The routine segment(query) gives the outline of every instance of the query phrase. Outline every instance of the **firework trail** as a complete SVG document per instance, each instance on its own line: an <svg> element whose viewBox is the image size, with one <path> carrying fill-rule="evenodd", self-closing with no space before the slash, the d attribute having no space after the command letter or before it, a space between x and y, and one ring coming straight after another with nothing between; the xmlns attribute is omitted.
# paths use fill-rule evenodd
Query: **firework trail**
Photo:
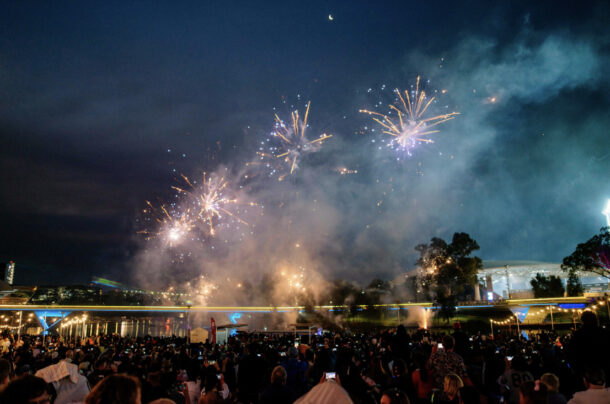
<svg viewBox="0 0 610 404"><path fill-rule="evenodd" d="M404 94L396 88L395 92L398 96L397 105L389 105L390 113L395 112L397 117L392 116L373 111L363 109L358 112L374 115L373 120L382 126L384 133L394 137L389 146L402 151L406 151L410 155L411 150L420 142L427 143L435 142L427 137L432 134L440 131L432 128L452 119L460 113L454 112L428 117L426 117L426 112L436 97L427 98L425 91L420 90L420 77L418 77L414 93L410 96L409 91L405 89Z"/></svg>
<svg viewBox="0 0 610 404"><path fill-rule="evenodd" d="M308 140L306 133L308 126L308 119L310 106L310 102L308 102L303 120L301 118L298 110L291 113L291 123L288 125L275 113L275 123L272 135L280 140L280 145L270 147L268 152L260 151L257 154L263 159L269 157L282 160L286 164L289 169L287 173L280 176L278 180L282 180L287 174L293 174L298 167L299 160L306 154L318 151L323 141L333 136L325 133L313 140Z"/></svg>

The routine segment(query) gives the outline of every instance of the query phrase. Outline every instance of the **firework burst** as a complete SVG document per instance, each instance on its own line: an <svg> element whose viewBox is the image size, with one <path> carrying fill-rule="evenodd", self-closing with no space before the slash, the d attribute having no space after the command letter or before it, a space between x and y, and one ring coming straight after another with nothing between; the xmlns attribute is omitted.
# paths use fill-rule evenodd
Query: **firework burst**
<svg viewBox="0 0 610 404"><path fill-rule="evenodd" d="M173 186L172 188L179 192L191 197L191 206L188 210L193 212L198 221L204 224L211 236L215 235L215 226L225 215L230 217L241 224L248 225L248 223L239 217L233 210L236 210L239 203L237 198L227 196L228 192L228 182L222 177L214 176L207 178L205 171L202 175L202 182L200 186L196 186L186 175L181 175L189 189ZM249 206L256 206L256 203L248 203Z"/></svg>
<svg viewBox="0 0 610 404"><path fill-rule="evenodd" d="M383 133L393 136L393 138L389 145L394 148L406 152L410 155L411 150L419 143L433 143L434 141L429 138L430 135L439 132L435 127L453 118L460 113L456 112L427 117L426 113L429 107L434 102L435 97L428 98L424 90L420 90L420 78L418 76L415 89L410 96L408 89L401 93L399 89L394 90L398 97L396 101L395 105L389 105L390 110L389 114L385 114L374 111L366 110L359 110L363 113L375 116L372 119L383 127ZM392 113L397 114L391 116Z"/></svg>
<svg viewBox="0 0 610 404"><path fill-rule="evenodd" d="M289 290L291 294L298 293L302 293L308 291L305 282L305 270L302 266L296 271L282 270L280 274L283 287Z"/></svg>
<svg viewBox="0 0 610 404"><path fill-rule="evenodd" d="M187 294L193 298L195 303L200 305L204 305L209 304L210 300L213 299L216 292L219 288L218 284L209 279L205 276L202 275L198 278L186 283L185 287Z"/></svg>
<svg viewBox="0 0 610 404"><path fill-rule="evenodd" d="M143 213L151 215L158 224L159 230L155 232L144 230L137 233L146 235L146 239L156 238L160 238L164 240L166 244L172 247L182 242L195 226L193 219L191 210L187 209L180 213L172 209L170 212L163 204L157 209L150 201L146 201L148 208L144 209Z"/></svg>
<svg viewBox="0 0 610 404"><path fill-rule="evenodd" d="M307 294L309 290L307 286L308 282L306 270L303 266L295 267L288 265L282 265L281 269L276 274L277 289L281 294L283 302L294 305L299 305Z"/></svg>
<svg viewBox="0 0 610 404"><path fill-rule="evenodd" d="M276 113L274 128L272 136L280 140L280 145L271 147L268 152L260 150L258 154L261 158L271 157L282 160L288 168L288 173L280 176L279 179L283 179L288 174L293 174L298 167L299 162L303 155L318 151L323 141L333 136L325 133L313 140L309 140L306 135L310 105L308 101L304 115L302 120L298 110L291 112L291 122L287 125Z"/></svg>

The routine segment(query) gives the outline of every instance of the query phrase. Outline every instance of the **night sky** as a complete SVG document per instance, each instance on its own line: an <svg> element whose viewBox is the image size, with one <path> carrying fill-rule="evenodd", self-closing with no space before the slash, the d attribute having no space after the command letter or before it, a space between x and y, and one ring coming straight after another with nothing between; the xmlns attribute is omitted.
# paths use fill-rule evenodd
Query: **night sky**
<svg viewBox="0 0 610 404"><path fill-rule="evenodd" d="M98 275L148 288L219 273L254 279L278 265L305 266L327 278L340 277L364 281L376 276L388 279L414 267L417 256L412 248L434 236L448 238L456 231L465 231L479 242L482 259L559 261L606 223L601 211L610 195L609 3L605 2L374 1L234 2L15 2L0 3L0 261L16 260L16 283L83 283ZM223 229L213 240L170 247L158 239L146 242L140 234L146 201L171 203L180 172L196 178L202 171L226 173L243 198L264 205L264 215L250 213L249 226ZM419 74L428 94L439 95L430 112L459 111L459 117L440 126L432 144L419 144L408 157L384 146L387 138L370 118L357 110L393 103L392 88L410 89ZM311 134L332 133L333 137L299 163L297 172L280 183L262 167L256 174L246 166L272 130L274 112L286 118L293 109L302 110L311 99ZM341 167L357 170L355 174L339 175ZM188 259L176 264L178 255L187 253ZM245 172L254 180L243 181Z"/></svg>

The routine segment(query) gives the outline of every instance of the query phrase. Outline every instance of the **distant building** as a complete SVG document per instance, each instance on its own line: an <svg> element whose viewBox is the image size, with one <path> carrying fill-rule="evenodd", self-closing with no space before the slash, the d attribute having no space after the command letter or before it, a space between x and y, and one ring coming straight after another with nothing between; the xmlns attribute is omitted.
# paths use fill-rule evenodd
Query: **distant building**
<svg viewBox="0 0 610 404"><path fill-rule="evenodd" d="M90 286L76 285L60 286L38 286L30 300L30 304L100 304L102 292L100 288Z"/></svg>
<svg viewBox="0 0 610 404"><path fill-rule="evenodd" d="M533 290L530 281L535 278L538 273L545 276L558 276L565 288L567 281L568 273L562 270L560 263L554 263L534 261L513 261L483 261L483 268L478 273L478 283L474 288L474 301L485 300L534 298ZM583 287L585 295L595 295L610 293L610 280L591 272L579 271L578 276ZM417 268L407 273L402 274L389 282L393 285L410 285L406 282L412 282L411 294L417 299L422 297L423 290L421 290L417 280L421 273L421 269Z"/></svg>
<svg viewBox="0 0 610 404"><path fill-rule="evenodd" d="M15 266L15 262L13 261L8 261L10 262L1 264L0 271L0 280L10 285L12 285L14 281Z"/></svg>
<svg viewBox="0 0 610 404"><path fill-rule="evenodd" d="M561 270L561 264L535 261L484 261L484 266L483 270L479 272L479 278L486 282L488 291L492 291L503 298L528 298L533 297L533 293L530 281L539 273L546 276L554 275L560 278L565 287L568 274ZM600 276L594 273L584 272L580 272L579 277L586 293L607 293L610 289L610 285L607 279Z"/></svg>

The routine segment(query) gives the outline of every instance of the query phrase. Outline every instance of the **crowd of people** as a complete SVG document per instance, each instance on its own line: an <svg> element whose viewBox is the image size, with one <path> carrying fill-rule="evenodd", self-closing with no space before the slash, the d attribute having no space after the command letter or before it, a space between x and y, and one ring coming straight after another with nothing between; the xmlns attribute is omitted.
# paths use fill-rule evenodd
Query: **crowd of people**
<svg viewBox="0 0 610 404"><path fill-rule="evenodd" d="M133 338L108 335L66 341L57 336L44 338L23 336L17 338L6 331L0 344L0 403L84 403L88 404L109 403L176 403L180 404L249 403L340 404L344 403L421 404L517 404L610 403L610 392L606 387L606 378L610 370L610 335L604 327L600 327L594 312L584 312L580 329L559 336L550 332L487 335L483 333L469 334L456 327L451 333L437 334L422 330L407 331L403 326L369 335L345 333L323 333L311 337L305 336L240 333L221 345L209 343L188 344L183 338Z"/></svg>

